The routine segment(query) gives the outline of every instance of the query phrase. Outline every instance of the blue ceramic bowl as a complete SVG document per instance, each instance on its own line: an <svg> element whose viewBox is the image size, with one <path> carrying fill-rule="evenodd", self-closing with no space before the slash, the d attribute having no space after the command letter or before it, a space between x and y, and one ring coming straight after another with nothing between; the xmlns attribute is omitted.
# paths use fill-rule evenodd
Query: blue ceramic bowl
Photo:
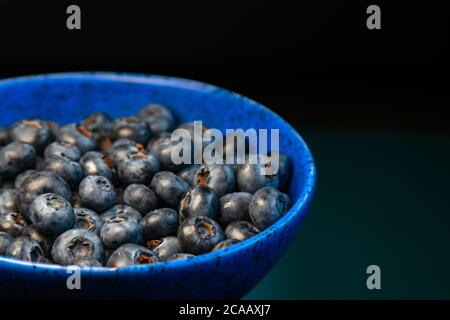
<svg viewBox="0 0 450 320"><path fill-rule="evenodd" d="M207 254L190 259L150 265L132 266L114 270L103 268L89 268L81 270L81 290L68 290L66 283L70 274L67 268L61 266L31 263L8 258L0 257L0 297L75 298L215 299L230 298L242 298L263 278L282 256L304 220L313 196L316 178L314 163L310 152L301 137L288 123L265 107L243 96L209 85L193 81L168 77L105 73L69 73L24 77L0 81L0 125L9 125L25 117L34 117L64 123L79 121L86 115L94 111L104 111L115 117L136 113L141 107L149 102L158 102L170 107L181 122L202 119L205 125L223 130L227 128L263 128L280 130L280 150L293 159L293 172L288 192L294 205L285 216L272 226L251 239L224 250Z"/></svg>

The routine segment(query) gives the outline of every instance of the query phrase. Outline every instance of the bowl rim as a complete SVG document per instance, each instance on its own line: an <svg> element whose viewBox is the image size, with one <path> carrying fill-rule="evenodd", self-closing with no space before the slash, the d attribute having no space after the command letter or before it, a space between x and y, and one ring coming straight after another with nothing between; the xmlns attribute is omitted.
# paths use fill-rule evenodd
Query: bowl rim
<svg viewBox="0 0 450 320"><path fill-rule="evenodd" d="M287 213L271 226L252 237L225 249L196 256L192 258L152 264L126 266L121 268L95 267L88 267L80 268L81 273L109 273L118 271L122 272L133 271L148 271L153 269L178 268L215 261L219 257L228 256L240 250L253 246L276 230L281 229L299 215L303 218L313 198L316 186L316 169L311 152L301 136L286 120L264 105L250 98L224 88L194 80L177 77L149 74L122 72L88 71L80 72L66 72L30 75L0 79L0 87L31 81L40 81L48 79L55 80L70 79L75 80L79 79L104 80L108 81L127 82L173 87L190 90L201 91L205 93L215 92L234 97L241 100L245 103L264 110L269 116L275 118L284 124L292 135L298 140L306 155L302 160L306 165L304 186L298 198ZM65 272L77 266L65 266L25 261L17 259L0 256L0 265L29 269L61 270Z"/></svg>

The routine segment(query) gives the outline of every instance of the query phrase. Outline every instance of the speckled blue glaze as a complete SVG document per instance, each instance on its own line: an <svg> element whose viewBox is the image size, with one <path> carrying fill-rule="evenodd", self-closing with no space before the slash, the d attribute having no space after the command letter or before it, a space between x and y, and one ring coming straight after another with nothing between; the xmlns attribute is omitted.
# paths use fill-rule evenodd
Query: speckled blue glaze
<svg viewBox="0 0 450 320"><path fill-rule="evenodd" d="M147 102L159 102L170 107L181 122L202 119L205 125L223 130L227 128L280 128L280 149L294 160L293 174L288 192L293 202L292 208L281 220L255 237L225 250L207 254L191 259L151 265L135 266L114 270L103 268L88 268L81 271L83 289L69 291L66 286L67 269L59 266L31 263L0 257L0 298L30 297L47 298L100 298L205 299L241 298L251 290L268 272L282 256L304 220L313 196L316 178L314 163L310 152L302 139L294 129L277 115L258 103L234 93L209 85L193 81L166 77L108 73L67 73L16 78L0 81L0 125L8 125L27 116L51 120L61 123L75 122L93 111L105 111L115 117L137 112Z"/></svg>

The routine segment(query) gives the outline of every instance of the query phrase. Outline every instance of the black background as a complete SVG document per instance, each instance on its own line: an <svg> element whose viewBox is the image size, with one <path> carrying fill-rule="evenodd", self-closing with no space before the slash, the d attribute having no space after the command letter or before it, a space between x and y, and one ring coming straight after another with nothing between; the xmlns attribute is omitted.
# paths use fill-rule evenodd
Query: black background
<svg viewBox="0 0 450 320"><path fill-rule="evenodd" d="M78 70L106 70L162 74L196 79L225 87L256 99L278 112L295 126L370 128L374 127L409 128L416 130L449 130L446 114L448 106L448 64L449 42L448 13L440 3L400 1L293 1L289 2L239 1L121 1L57 2L0 0L0 78L17 75ZM69 4L79 4L82 12L82 30L72 32L66 28L66 9ZM379 4L382 12L382 30L368 30L366 26L366 9L369 4Z"/></svg>

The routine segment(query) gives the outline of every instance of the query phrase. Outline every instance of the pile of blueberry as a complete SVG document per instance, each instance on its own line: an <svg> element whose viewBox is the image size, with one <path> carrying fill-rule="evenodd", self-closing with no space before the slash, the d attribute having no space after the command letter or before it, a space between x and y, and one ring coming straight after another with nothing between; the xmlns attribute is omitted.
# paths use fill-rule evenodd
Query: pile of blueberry
<svg viewBox="0 0 450 320"><path fill-rule="evenodd" d="M221 250L253 236L273 224L289 210L290 198L280 190L287 184L291 168L290 160L280 152L280 168L277 174L260 175L261 164L228 165L224 164L176 165L171 160L172 143L170 133L177 128L175 118L169 109L156 103L145 106L136 116L122 117L114 120L104 113L93 113L80 122L61 126L49 121L29 119L19 121L8 128L0 128L0 255L36 262L65 265L118 267L190 258L212 251ZM177 127L193 131L193 123L186 123Z"/></svg>

